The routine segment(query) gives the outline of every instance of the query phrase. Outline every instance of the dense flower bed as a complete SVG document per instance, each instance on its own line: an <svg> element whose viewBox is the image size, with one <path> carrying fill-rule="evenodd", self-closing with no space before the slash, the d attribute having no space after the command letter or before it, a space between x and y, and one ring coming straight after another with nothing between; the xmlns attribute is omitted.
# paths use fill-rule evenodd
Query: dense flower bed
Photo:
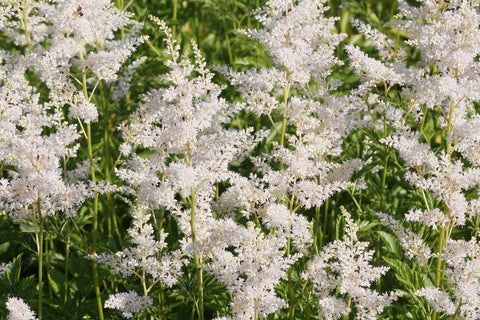
<svg viewBox="0 0 480 320"><path fill-rule="evenodd" d="M0 317L10 319L224 319L480 319L480 116L480 32L480 10L477 1L421 1L418 5L399 0L383 24L372 11L343 6L338 19L325 0L271 1L242 17L246 3L230 2L234 14L223 17L228 63L208 64L203 52L218 34L201 37L200 9L190 15L195 23L177 24L177 6L192 7L192 3L172 1L174 15L170 23L150 14L133 2L76 0L2 0L0 8L0 211ZM261 62L235 57L231 46L237 41L237 48L253 46L267 59ZM206 43L187 42L184 36L194 29ZM229 32L226 17L235 23ZM206 10L215 2L204 2ZM138 15L128 12L130 4Z"/></svg>

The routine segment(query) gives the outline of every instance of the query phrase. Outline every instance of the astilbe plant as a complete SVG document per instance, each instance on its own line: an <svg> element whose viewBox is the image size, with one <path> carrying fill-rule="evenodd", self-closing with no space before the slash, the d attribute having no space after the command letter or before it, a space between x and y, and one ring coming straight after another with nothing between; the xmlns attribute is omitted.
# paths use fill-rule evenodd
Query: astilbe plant
<svg viewBox="0 0 480 320"><path fill-rule="evenodd" d="M329 79L333 67L342 63L332 55L336 46L345 36L333 33L335 19L324 17L324 2L303 1L295 2L280 2L270 1L265 8L259 11L257 17L264 25L265 29L244 31L264 44L272 57L274 67L237 72L229 69L223 70L245 100L241 105L248 111L268 118L279 141L275 143L273 151L251 158L259 173L249 177L249 187L243 177L231 179L232 187L223 194L219 202L225 206L242 207L244 215L269 216L268 211L283 210L283 206L275 203L281 199L293 220L301 208L308 209L321 206L332 194L351 186L350 178L355 170L361 168L362 163L357 159L340 163L329 162L329 157L340 156L342 141L350 132L361 125L358 115L363 108L362 101L354 96L347 95L338 97L330 93L340 85L339 81ZM309 233L307 223L306 228L290 238L305 239L304 233ZM298 249L310 244L312 240L305 240L304 244L299 244ZM274 121L275 116L279 117L279 124ZM270 219L275 220L273 213Z"/></svg>
<svg viewBox="0 0 480 320"><path fill-rule="evenodd" d="M98 119L99 113L92 100L100 81L111 82L115 80L122 64L144 39L134 36L138 29L132 26L130 35L116 41L114 32L128 25L141 26L130 19L130 15L115 8L110 1L58 1L2 1L2 22L0 29L18 48L17 54L7 53L2 56L3 61L1 76L2 94L1 118L0 159L7 177L1 178L0 198L2 206L15 221L33 222L39 267L39 282L38 317L42 319L43 263L43 222L50 216L62 211L68 216L76 215L76 208L88 198L93 198L93 236L92 251L96 251L99 194L113 189L96 180L92 144L91 123ZM78 143L82 133L86 140L91 177L80 175L84 170L69 171L68 161L77 157ZM94 273L99 314L103 318L97 273L94 263ZM81 130L71 123L78 120Z"/></svg>
<svg viewBox="0 0 480 320"><path fill-rule="evenodd" d="M364 108L362 100L355 95L333 95L342 82L331 78L333 68L343 63L334 56L335 47L347 36L333 32L336 18L327 18L324 13L328 8L323 1L268 1L265 7L258 9L256 17L264 29L242 31L247 35L264 45L272 59L272 67L236 72L229 68L220 68L244 99L237 104L246 111L267 119L271 124L271 134L270 139L274 139L272 151L251 157L256 172L247 176L235 175L228 181L233 185L221 195L219 203L224 211L239 210L247 218L253 216L258 224L270 229L278 237L284 237L284 257L292 264L307 253L313 242L317 251L320 235L320 207L332 195L353 185L350 180L354 172L364 165L358 158L345 161L331 161L342 153L342 141L354 130L363 126L359 116ZM294 319L296 306L292 278L293 267L285 272L287 283L289 318ZM317 208L312 237L312 222L307 219L304 213L311 208Z"/></svg>
<svg viewBox="0 0 480 320"><path fill-rule="evenodd" d="M240 31L268 51L272 66L238 71L228 67L215 67L236 90L237 100L227 101L195 42L185 48L193 51L193 58L181 57L181 48L165 21L150 17L165 36L166 49L159 54L168 70L157 78L160 88L147 91L138 106L119 127L118 162L100 172L94 146L110 146L108 137L95 141L95 123L112 117L109 102L122 104L132 85L135 69L150 59L142 56L128 66L122 66L147 38L139 35L142 27L131 14L116 8L110 0L0 1L0 39L12 48L0 51L0 208L24 231L33 232L37 262L38 319L46 318L44 284L49 283L49 298L59 298L57 270L45 278L45 257L59 259L43 253L45 226L50 220L74 217L79 211L88 216L89 239L78 230L83 247L77 254L89 257L93 267L93 280L98 318L102 320L104 306L128 318L158 314L171 319L166 301L172 302L179 286L190 280L193 290L175 302L188 304L191 318L243 319L312 317L313 310L323 319L375 319L383 317L386 308L409 310L404 317L480 319L480 204L478 190L480 182L480 121L477 104L479 97L480 12L478 2L461 0L440 1L422 0L417 7L399 0L397 19L387 27L409 40L396 41L357 18L351 21L374 51L369 57L351 38L346 48L348 67L338 56L338 48L348 35L336 32L336 18L329 17L327 0L269 1L254 14L260 28ZM371 159L358 159L343 152L350 138L364 128L380 141L386 151L379 206L364 211L354 192L359 173ZM97 253L100 209L112 210L111 202L103 206L99 195L114 192L125 201L131 220L126 247ZM321 217L321 208L346 204L340 192L349 191L361 220L374 211L379 220L367 225L387 229L378 232L390 247L377 245L377 254L361 234L360 226L342 206L343 218ZM404 172L401 197L408 199L401 210L386 201L389 156L400 157ZM37 319L20 295L9 291L5 306L7 319ZM223 285L222 310L207 310L208 282L214 279ZM120 286L101 286L96 263L105 265L123 278ZM350 91L333 74L353 70L360 84ZM64 296L63 307L67 306L70 271L69 245L65 246ZM256 119L259 128L233 129L244 114ZM324 221L336 228L335 240L325 245ZM11 263L1 263L0 276L10 276ZM115 171L119 187L109 184ZM388 248L396 257L383 256ZM372 139L362 142L366 151ZM19 278L21 266L13 263ZM364 154L380 157L373 150Z"/></svg>
<svg viewBox="0 0 480 320"><path fill-rule="evenodd" d="M1 133L0 147L2 151L0 155L0 161L4 166L5 177L0 178L0 205L2 210L6 210L14 221L19 222L26 226L31 226L35 234L36 249L39 263L39 317L41 318L43 261L44 221L50 216L62 211L69 216L75 214L75 208L88 198L93 197L93 188L83 182L70 180L66 177L61 164L64 159L76 156L77 148L74 144L79 137L75 127L66 122L60 110L50 103L43 103L39 101L40 96L35 87L30 86L25 78L26 70L29 65L28 58L24 58L20 63L9 63L15 70L9 70L4 73L1 90L2 104L0 111L2 115L0 119Z"/></svg>
<svg viewBox="0 0 480 320"><path fill-rule="evenodd" d="M212 82L213 75L206 68L204 60L195 44L193 44L195 62L180 57L180 49L173 38L169 29L164 22L152 17L166 36L165 40L167 47L165 52L170 58L165 64L171 69L159 79L168 86L154 90L146 95L145 102L131 116L128 123L120 128L125 141L120 148L125 157L124 168L117 170L117 175L128 183L127 191L134 194L138 203L152 210L170 214L175 218L183 237L180 241L180 252L175 255L175 259L184 256L192 259L196 269L196 293L195 310L200 319L204 318L203 285L204 270L209 267L209 256L212 249L212 238L219 234L226 222L217 219L213 209L216 192L216 184L226 180L231 176L228 166L232 161L240 159L255 147L257 139L251 130L238 130L228 129L223 126L229 123L236 110L228 110L226 101L220 97L221 88ZM150 150L149 154L141 155L139 148ZM222 233L226 238L231 235Z"/></svg>
<svg viewBox="0 0 480 320"><path fill-rule="evenodd" d="M382 220L399 235L407 257L430 269L426 286L412 293L424 298L433 308L433 318L438 319L441 313L464 319L475 319L479 318L478 299L480 292L477 287L480 279L472 267L478 259L478 229L480 219L478 213L478 193L474 191L480 183L480 177L478 151L480 120L475 104L479 99L479 68L480 38L478 32L480 18L478 2L472 1L421 1L421 6L412 6L400 0L398 19L393 25L399 30L403 30L410 38L405 43L419 51L421 59L414 65L406 66L402 55L387 54L397 51L386 39L381 37L384 49L390 45L390 50L377 50L382 61L367 57L352 46L349 50L353 65L359 73L370 75L370 84L365 83L365 88L384 83L390 89L396 84L401 85L402 109L376 96L379 108L394 130L393 134L382 140L387 146L395 148L404 161L406 169L405 179L422 194L424 207L412 207L404 216L405 220L417 226L422 225L428 228L423 240L418 236L404 236L413 234L402 227L401 223L381 213ZM456 231L469 225L473 227L473 231L462 236ZM427 131L433 122L439 125L441 131L435 132ZM365 36L370 39L379 32L365 32ZM377 70L378 65L384 72L374 74L368 70ZM432 243L428 234L434 234L437 239ZM362 30L370 30L358 23ZM415 123L419 129L412 127L410 123Z"/></svg>
<svg viewBox="0 0 480 320"><path fill-rule="evenodd" d="M319 298L319 306L320 314L326 319L336 319L349 314L355 314L355 319L376 319L378 314L382 313L383 309L397 299L402 294L393 292L378 293L370 288L372 284L379 279L388 271L388 267L377 267L370 264L375 250L368 250L369 243L358 240L358 227L352 219L349 212L342 208L345 221L345 234L342 240L336 240L324 246L319 254L314 256L308 263L307 269L301 277L311 280ZM340 297L335 297L335 292L339 293Z"/></svg>
<svg viewBox="0 0 480 320"><path fill-rule="evenodd" d="M153 299L147 295L159 281L167 287L171 287L176 283L177 277L181 275L184 262L179 251L165 254L161 254L167 246L165 239L167 235L161 232L159 241L155 240L153 225L148 223L151 215L146 212L147 208L138 207L132 214L133 220L133 227L128 230L128 233L134 246L119 252L110 254L105 253L92 255L92 259L113 269L113 273L119 273L126 279L134 274L140 280L143 291L142 297L133 291L118 293L111 295L105 303L105 307L120 310L123 316L129 318L133 316L133 313L145 311L153 303ZM161 259L157 259L160 255Z"/></svg>

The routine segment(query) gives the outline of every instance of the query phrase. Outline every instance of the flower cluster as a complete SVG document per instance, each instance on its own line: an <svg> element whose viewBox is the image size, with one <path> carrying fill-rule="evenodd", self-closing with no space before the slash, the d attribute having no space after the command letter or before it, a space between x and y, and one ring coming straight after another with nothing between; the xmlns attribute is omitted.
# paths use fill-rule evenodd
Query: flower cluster
<svg viewBox="0 0 480 320"><path fill-rule="evenodd" d="M6 305L7 309L9 312L8 317L7 315L7 320L38 320L35 316L35 312L31 311L29 307L21 298L12 297L7 300Z"/></svg>
<svg viewBox="0 0 480 320"><path fill-rule="evenodd" d="M373 250L366 250L369 244L367 242L359 241L357 236L358 228L347 211L342 208L345 221L345 234L343 240L336 240L322 248L321 252L309 261L307 270L303 273L302 277L311 280L319 298L320 314L326 319L338 319L343 315L351 312L351 302L355 305L356 310L355 319L376 319L383 309L397 299L402 294L395 292L386 292L381 294L374 290L370 289L372 283L378 280L388 271L388 267L376 267L370 264L374 253ZM334 297L336 291L342 296ZM348 298L349 303L345 302L343 297Z"/></svg>
<svg viewBox="0 0 480 320"><path fill-rule="evenodd" d="M445 246L445 250L441 258L446 262L448 266L445 271L448 278L448 283L451 287L451 295L447 292L435 287L422 288L417 294L425 298L428 303L437 311L450 315L456 314L460 316L464 319L478 319L480 316L480 274L479 270L480 262L480 246L479 242L472 239L467 242L463 240L452 240L450 239Z"/></svg>
<svg viewBox="0 0 480 320"><path fill-rule="evenodd" d="M131 318L135 312L140 312L145 310L153 304L153 299L147 296L139 296L135 291L130 291L111 295L108 300L105 301L105 307L107 308L116 309L122 312L123 317L127 318Z"/></svg>
<svg viewBox="0 0 480 320"><path fill-rule="evenodd" d="M404 1L399 1L399 14L392 26L405 32L409 38L405 43L421 53L421 61L407 67L403 50L398 54L391 53L398 52L386 38L360 22L355 23L376 48L381 60L368 57L357 48L351 47L347 49L356 72L364 75L363 88L371 88L378 84L385 84L389 91L393 85L400 85L403 105L394 106L378 97L378 110L395 132L380 141L399 152L406 168L405 180L422 193L424 208L414 207L405 212L405 220L415 225L424 225L437 235L438 241L432 248L427 245L427 234L422 236L404 228L400 222L385 214L378 214L382 222L392 229L399 238L407 256L423 266L427 266L435 259L435 274L431 280L433 284L412 292L425 299L435 312L471 319L478 318L478 275L471 271L478 255L475 237L468 241L451 239L455 228L465 226L470 218L478 219L477 192L473 197L466 194L479 187L480 180L478 144L479 140L479 118L473 102L479 100L479 70L480 38L477 31L480 24L479 3L472 1L421 1L420 5L413 6ZM440 125L441 133L426 135L424 127L432 119ZM412 121L419 126L412 126Z"/></svg>
<svg viewBox="0 0 480 320"><path fill-rule="evenodd" d="M60 111L52 104L39 102L39 96L34 87L30 86L25 78L26 66L21 64L4 75L0 95L3 102L0 109L2 115L0 119L0 133L2 137L0 141L0 161L12 168L6 177L0 178L0 206L8 212L13 219L40 218L45 219L59 211L63 211L68 215L75 214L75 207L94 194L89 189L87 184L81 182L71 183L66 180L61 166L64 159L75 157L78 147L75 143L79 136L75 127L66 123ZM45 134L48 128L52 133Z"/></svg>
<svg viewBox="0 0 480 320"><path fill-rule="evenodd" d="M10 270L12 266L12 265L11 261L10 263L1 263L0 266L0 277L2 276Z"/></svg>
<svg viewBox="0 0 480 320"><path fill-rule="evenodd" d="M114 273L121 273L123 277L128 277L135 274L141 281L146 283L145 276L149 276L153 279L145 290L145 296L157 282L161 282L168 287L172 286L176 283L176 279L181 273L181 269L183 262L181 257L178 252L163 255L159 261L157 257L161 251L165 249L167 245L165 241L167 234L161 232L159 241L155 240L154 231L152 225L148 222L150 218L150 214L146 213L146 208L136 208L132 214L133 220L133 226L128 231L131 241L135 246L113 254L94 254L91 258L112 268Z"/></svg>

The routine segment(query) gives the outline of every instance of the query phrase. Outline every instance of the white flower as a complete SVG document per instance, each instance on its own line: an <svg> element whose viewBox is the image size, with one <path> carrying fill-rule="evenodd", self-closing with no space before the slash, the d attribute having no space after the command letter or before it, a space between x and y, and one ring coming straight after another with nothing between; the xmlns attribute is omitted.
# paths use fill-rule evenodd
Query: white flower
<svg viewBox="0 0 480 320"><path fill-rule="evenodd" d="M127 66L127 70L120 76L118 77L117 82L112 93L112 98L111 96L112 101L118 102L127 95L127 93L130 88L133 77L136 70L147 58L145 57L141 57L133 62Z"/></svg>
<svg viewBox="0 0 480 320"><path fill-rule="evenodd" d="M27 304L20 298L13 297L9 297L6 303L6 306L8 311L7 320L37 320L33 311L31 311Z"/></svg>
<svg viewBox="0 0 480 320"><path fill-rule="evenodd" d="M434 287L426 287L416 292L416 295L420 296L425 298L428 303L433 307L435 311L439 312L443 312L448 315L451 315L455 313L455 306L452 301L451 301L447 292L442 291L438 288Z"/></svg>
<svg viewBox="0 0 480 320"><path fill-rule="evenodd" d="M0 105L0 113L7 115L0 118L0 162L14 168L7 178L0 178L0 207L6 210L13 219L17 220L21 218L32 219L34 214L41 214L43 219L60 211L71 214L75 211L75 207L81 204L86 199L93 196L93 192L81 181L68 181L63 176L61 162L71 157L75 157L78 147L75 143L79 136L75 127L66 123L63 118L63 112L50 103L39 103L39 96L26 80L21 65L17 65L17 69L9 73L9 77L0 88L0 97L3 102Z"/></svg>
<svg viewBox="0 0 480 320"><path fill-rule="evenodd" d="M134 313L135 313L144 311L153 304L153 298L146 296L140 296L134 291L130 291L128 292L124 292L111 295L109 297L105 302L105 308L116 309L122 312L122 316L126 318L132 318Z"/></svg>
<svg viewBox="0 0 480 320"><path fill-rule="evenodd" d="M0 277L2 276L11 269L12 265L12 263L10 262L8 263L1 263L0 266Z"/></svg>
<svg viewBox="0 0 480 320"><path fill-rule="evenodd" d="M319 299L320 315L327 320L334 320L340 318L341 316L350 312L350 309L345 302L341 299L330 296L326 296Z"/></svg>
<svg viewBox="0 0 480 320"><path fill-rule="evenodd" d="M321 312L323 316L329 319L338 319L343 313L348 312L348 308L337 299L331 297L337 290L340 294L348 297L356 306L356 319L375 319L383 310L387 306L397 299L402 294L393 292L386 292L382 294L370 289L371 284L387 272L388 268L372 266L369 262L373 256L374 251L366 251L368 243L358 241L357 234L358 228L355 224L346 210L342 208L346 224L344 239L335 241L322 248L321 252L308 262L307 269L301 276L305 279L310 279L320 298Z"/></svg>
<svg viewBox="0 0 480 320"><path fill-rule="evenodd" d="M85 123L95 122L98 118L98 112L96 107L94 104L87 102L83 102L85 103L71 105L69 109L69 116L73 118L78 118L82 119Z"/></svg>
<svg viewBox="0 0 480 320"><path fill-rule="evenodd" d="M265 234L250 222L246 228L236 224L232 219L215 221L211 227L212 231L207 243L210 248L211 261L205 268L226 285L228 292L233 293L232 310L235 319L250 320L256 315L265 316L285 307L285 301L276 295L275 287L286 274L286 270L294 263L295 257L284 256L283 248L286 244L286 239L283 235ZM233 253L229 250L233 248Z"/></svg>
<svg viewBox="0 0 480 320"><path fill-rule="evenodd" d="M177 277L183 273L181 269L185 261L181 255L177 252L165 253L158 259L158 252L166 248L167 245L165 241L167 234L161 232L159 241L155 240L154 231L152 225L148 222L151 216L147 212L147 208L143 207L139 207L134 210L133 215L133 227L127 230L134 246L115 253L104 253L91 255L90 258L111 268L114 273L121 273L125 278L135 274L141 281L146 282L145 275L152 277L153 282L149 284L148 292L157 282L161 282L168 287L175 285Z"/></svg>

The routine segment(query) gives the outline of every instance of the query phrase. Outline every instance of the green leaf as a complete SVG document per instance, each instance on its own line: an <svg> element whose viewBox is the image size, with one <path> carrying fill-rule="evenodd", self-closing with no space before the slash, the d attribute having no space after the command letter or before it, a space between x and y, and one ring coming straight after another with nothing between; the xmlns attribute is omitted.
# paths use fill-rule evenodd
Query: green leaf
<svg viewBox="0 0 480 320"><path fill-rule="evenodd" d="M396 236L392 234L388 233L384 231L377 231L377 233L378 237L382 239L383 244L387 247L387 251L390 252L394 253L396 257L398 257L400 260L403 255L402 252L402 248Z"/></svg>

